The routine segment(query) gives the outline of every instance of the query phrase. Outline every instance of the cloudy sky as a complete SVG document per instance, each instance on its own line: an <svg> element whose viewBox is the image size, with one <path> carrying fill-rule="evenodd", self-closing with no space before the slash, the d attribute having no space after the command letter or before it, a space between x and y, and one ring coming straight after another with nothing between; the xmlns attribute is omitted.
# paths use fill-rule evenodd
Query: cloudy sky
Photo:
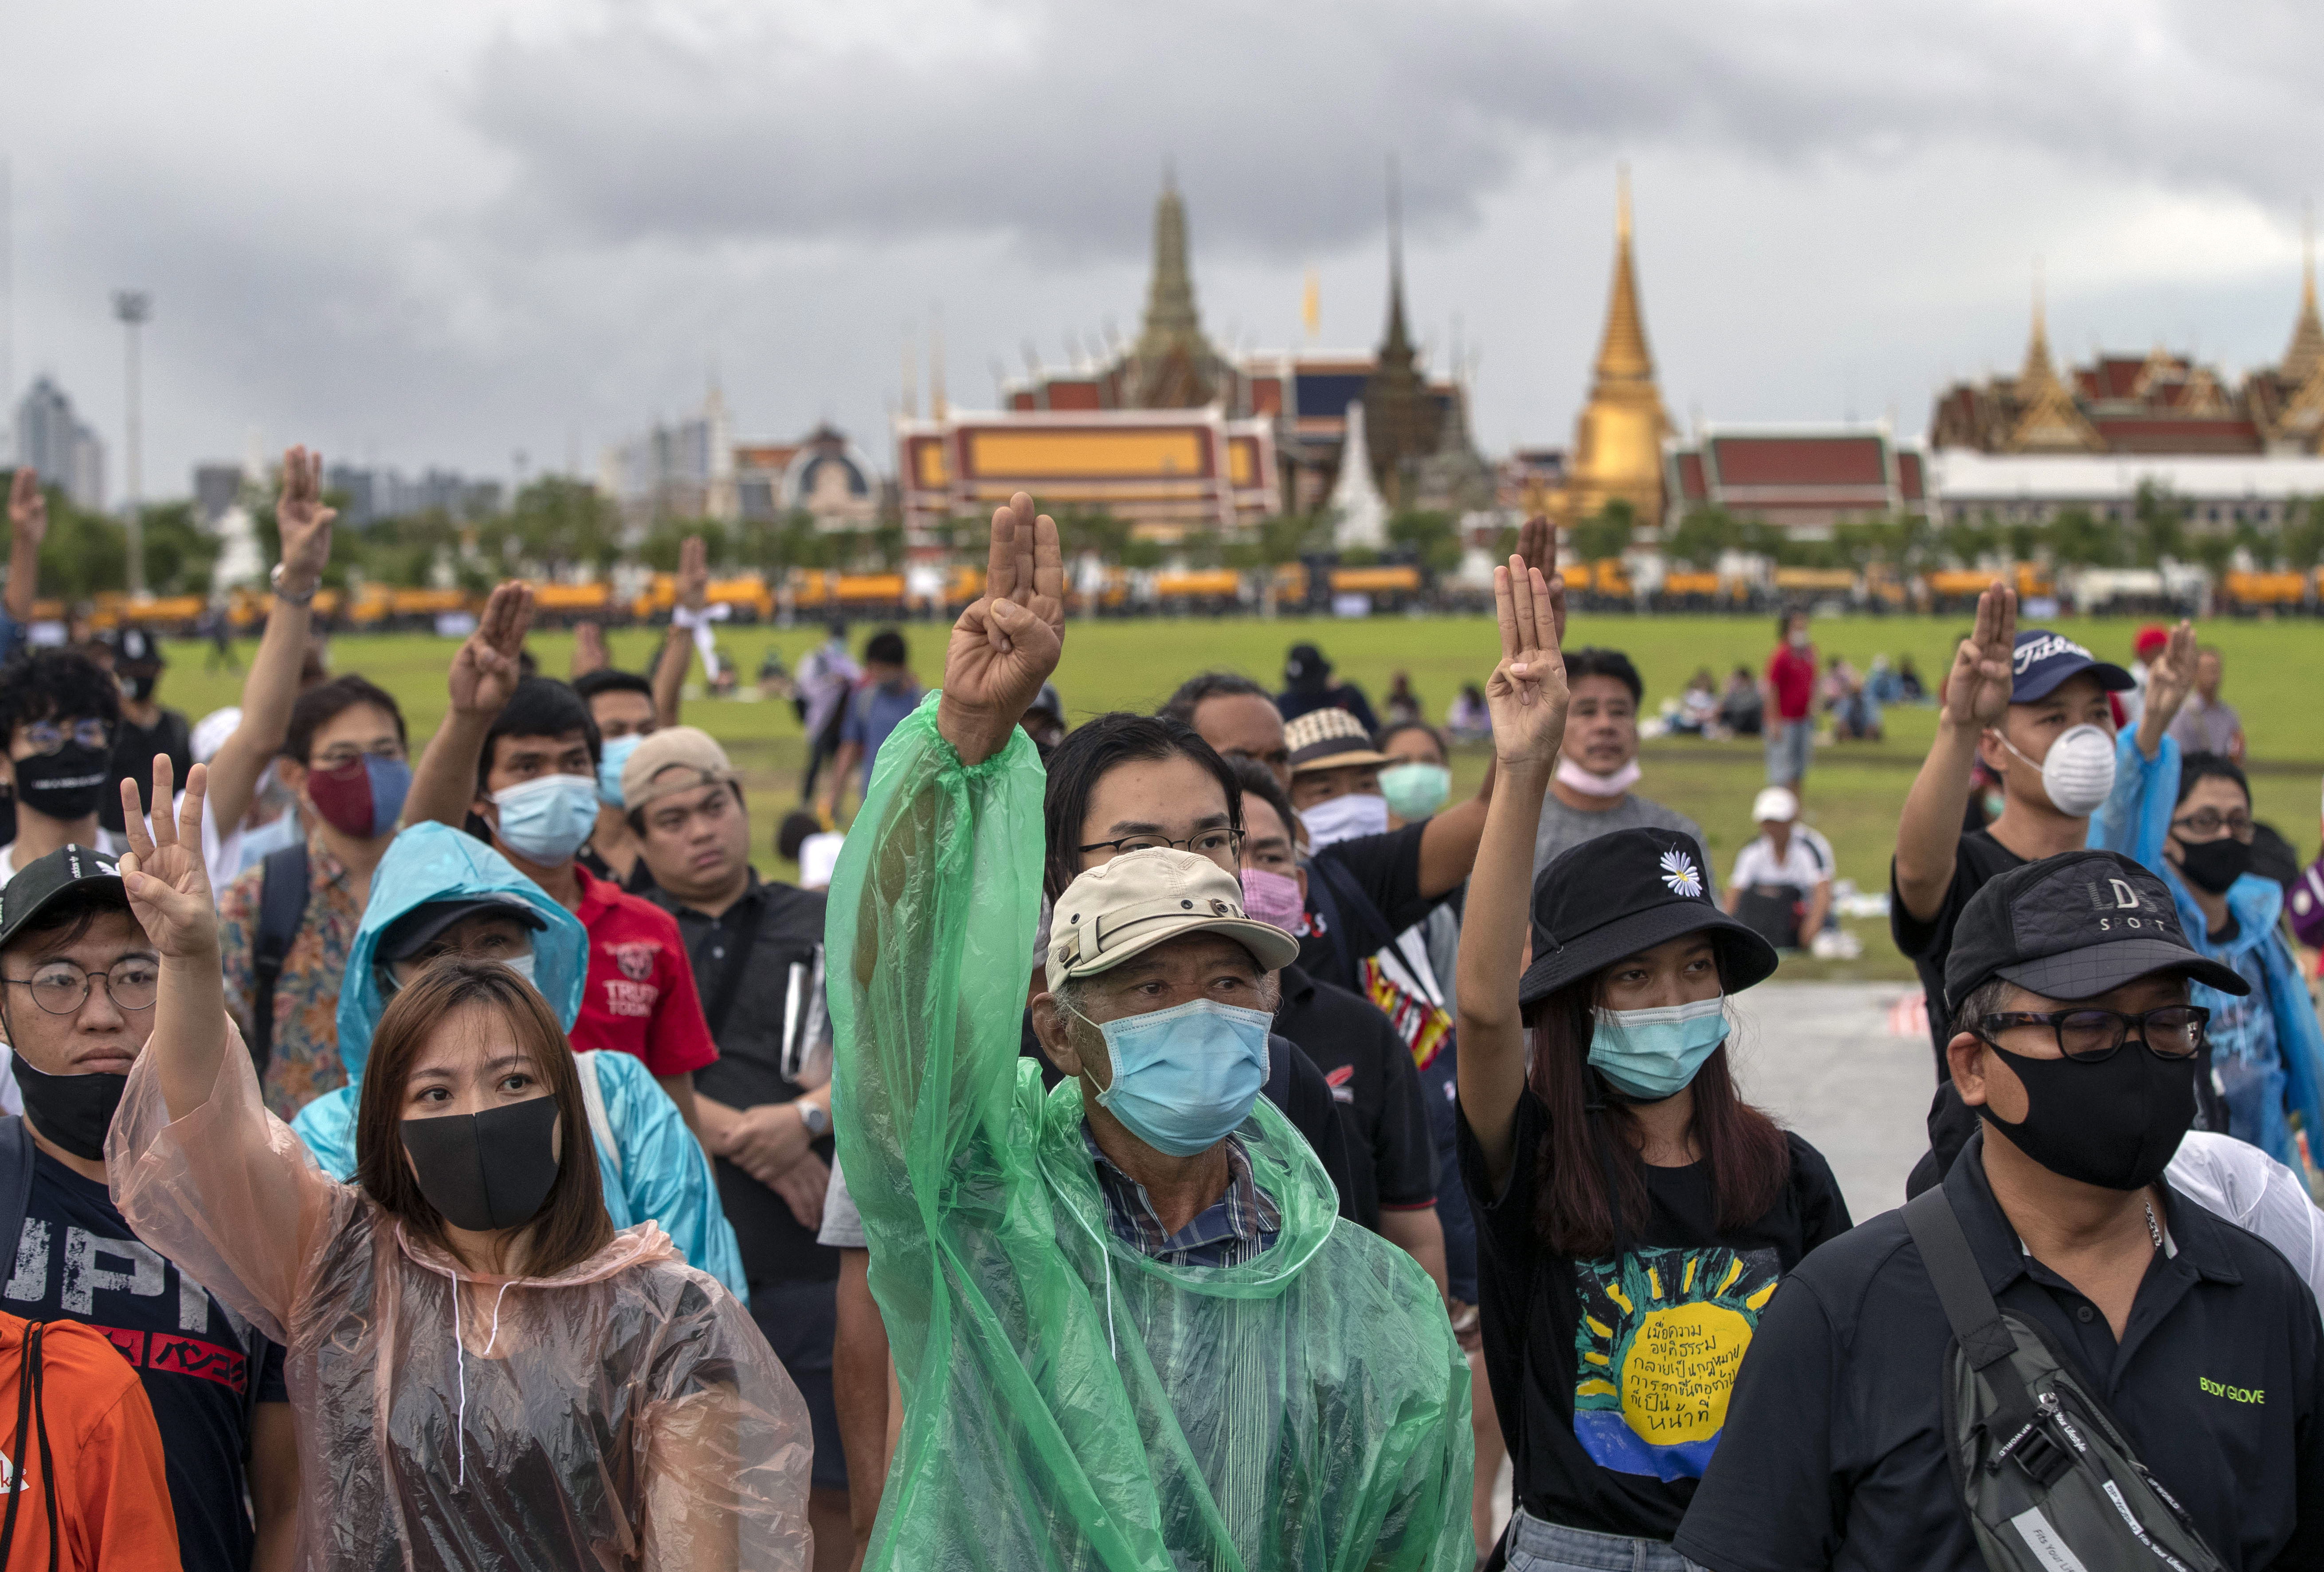
<svg viewBox="0 0 2324 1572"><path fill-rule="evenodd" d="M828 417L882 458L906 342L942 317L954 404L990 405L994 370L1134 328L1142 303L1152 203L1167 162L1187 195L1201 309L1214 339L1268 347L1299 342L1302 278L1321 273L1324 345L1370 345L1382 325L1384 161L1405 170L1411 310L1439 365L1458 336L1476 354L1477 437L1487 450L1567 440L1604 310L1616 163L1632 166L1643 290L1665 400L1680 422L1892 417L1918 432L1941 381L2013 363L2022 353L2032 271L2046 268L2053 342L2071 354L2170 343L2239 370L2281 354L2297 301L2302 200L2324 183L2324 102L2312 91L2324 16L2310 8L2137 0L1972 0L1913 9L1802 0L1615 5L1084 0L399 0L395 5L119 0L107 5L7 6L0 141L14 177L14 377L56 376L119 454L124 369L108 291L148 288L146 492L183 492L191 463L300 438L353 460L493 473L594 465L607 442L697 406L715 366L743 435L787 437Z"/></svg>

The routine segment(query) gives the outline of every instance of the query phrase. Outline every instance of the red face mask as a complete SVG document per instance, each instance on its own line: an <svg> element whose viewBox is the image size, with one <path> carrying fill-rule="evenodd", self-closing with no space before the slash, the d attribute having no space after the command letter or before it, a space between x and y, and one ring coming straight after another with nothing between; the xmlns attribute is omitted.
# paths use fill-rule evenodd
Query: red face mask
<svg viewBox="0 0 2324 1572"><path fill-rule="evenodd" d="M342 832L357 839L375 839L392 832L412 779L410 768L405 761L368 754L337 771L315 769L309 774L307 795L323 820Z"/></svg>

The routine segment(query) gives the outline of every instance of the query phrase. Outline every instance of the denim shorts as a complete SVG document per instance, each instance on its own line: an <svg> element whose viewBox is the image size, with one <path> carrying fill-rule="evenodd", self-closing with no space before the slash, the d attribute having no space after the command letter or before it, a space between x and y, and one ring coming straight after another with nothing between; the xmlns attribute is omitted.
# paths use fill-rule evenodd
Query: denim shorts
<svg viewBox="0 0 2324 1572"><path fill-rule="evenodd" d="M1777 719L1767 728L1766 739L1766 778L1770 785L1794 786L1806 774L1814 731L1813 718L1793 721Z"/></svg>
<svg viewBox="0 0 2324 1572"><path fill-rule="evenodd" d="M1702 1572L1698 1567L1664 1541L1605 1534L1553 1524L1531 1517L1520 1508L1514 1512L1506 1535L1508 1572Z"/></svg>

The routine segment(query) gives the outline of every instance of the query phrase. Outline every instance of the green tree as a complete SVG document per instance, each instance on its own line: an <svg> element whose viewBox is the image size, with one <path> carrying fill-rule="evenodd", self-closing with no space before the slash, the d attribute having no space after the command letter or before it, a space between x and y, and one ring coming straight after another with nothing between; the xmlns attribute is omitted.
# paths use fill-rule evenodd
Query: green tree
<svg viewBox="0 0 2324 1572"><path fill-rule="evenodd" d="M2235 524L2232 536L2233 545L2247 552L2255 568L2272 572L2282 564L2285 544L2282 531L2250 519L2239 519Z"/></svg>
<svg viewBox="0 0 2324 1572"><path fill-rule="evenodd" d="M1721 508L1704 506L1691 510L1680 520L1665 547L1673 560L1700 572L1713 569L1723 552L1742 549L1746 536L1741 523Z"/></svg>
<svg viewBox="0 0 2324 1572"><path fill-rule="evenodd" d="M2140 483L2134 504L2134 528L2137 565L2145 567L2156 567L2164 556L2182 557L2186 555L2185 525L2188 510L2174 495L2150 480Z"/></svg>
<svg viewBox="0 0 2324 1572"><path fill-rule="evenodd" d="M1606 503L1600 512L1576 525L1572 532L1574 553L1581 561L1592 561L1618 556L1632 545L1636 528L1636 510L1627 500L1617 498Z"/></svg>
<svg viewBox="0 0 2324 1572"><path fill-rule="evenodd" d="M40 551L40 590L70 602L86 600L100 592L123 590L126 584L126 530L116 519L75 508L59 488L47 488L50 527Z"/></svg>
<svg viewBox="0 0 2324 1572"><path fill-rule="evenodd" d="M1450 512L1432 510L1406 510L1392 515L1387 525L1388 537L1395 544L1412 552L1426 573L1436 576L1457 570L1462 555L1457 519Z"/></svg>
<svg viewBox="0 0 2324 1572"><path fill-rule="evenodd" d="M2128 555L2120 523L2113 519L2100 518L2082 507L2066 509L2052 520L2045 534L2052 559L2060 565L2092 567L2118 567L2126 565Z"/></svg>
<svg viewBox="0 0 2324 1572"><path fill-rule="evenodd" d="M1963 518L1952 519L1943 527L1939 538L1945 555L1962 569L1976 569L1981 565L1982 560L2001 549L2003 530L1988 510L1973 519Z"/></svg>
<svg viewBox="0 0 2324 1572"><path fill-rule="evenodd" d="M2193 555L2211 575L2215 582L2229 570L2236 545L2234 538L2226 532L2206 532L2197 537L2192 543Z"/></svg>
<svg viewBox="0 0 2324 1572"><path fill-rule="evenodd" d="M514 536L522 559L540 565L555 576L579 566L602 575L621 558L622 519L613 502L591 484L562 475L543 475L520 490L508 514L490 532L497 536Z"/></svg>
<svg viewBox="0 0 2324 1572"><path fill-rule="evenodd" d="M156 594L208 593L213 565L221 548L219 541L198 527L191 501L182 501L145 507L140 510L148 585Z"/></svg>
<svg viewBox="0 0 2324 1572"><path fill-rule="evenodd" d="M2289 505L2282 536L2285 565L2308 572L2324 564L2324 499L2296 500Z"/></svg>

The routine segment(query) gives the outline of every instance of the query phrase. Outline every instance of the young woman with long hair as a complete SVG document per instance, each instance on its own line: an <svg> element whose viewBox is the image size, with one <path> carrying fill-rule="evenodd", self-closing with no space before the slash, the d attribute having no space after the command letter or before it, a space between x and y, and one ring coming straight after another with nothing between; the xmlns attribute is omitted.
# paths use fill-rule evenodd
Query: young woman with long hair
<svg viewBox="0 0 2324 1572"><path fill-rule="evenodd" d="M1775 970L1775 951L1711 900L1701 847L1683 832L1631 828L1573 846L1528 880L1541 803L1556 765L1565 712L1562 586L1515 559L1495 577L1504 657L1486 688L1499 777L1467 900L1459 959L1459 1159L1478 1225L1481 1321L1488 1376L1515 1466L1517 1509L1504 1546L1510 1572L1614 1567L1675 1572L1686 1564L1669 1544L1719 1438L1737 1367L1780 1276L1849 1220L1822 1157L1739 1098L1729 1071L1726 998Z"/></svg>
<svg viewBox="0 0 2324 1572"><path fill-rule="evenodd" d="M194 768L176 825L164 810L147 834L133 782L123 788L132 851L121 867L134 912L163 957L152 1040L130 1077L107 1144L118 1204L140 1233L285 1347L294 1422L308 1483L300 1527L300 1564L337 1568L401 1564L804 1569L811 1555L806 1510L812 1443L804 1402L743 1309L713 1277L687 1266L653 1222L615 1233L605 1209L575 1057L541 996L498 961L441 960L398 993L379 1019L355 1121L356 1182L332 1181L262 1103L251 1059L224 1011L216 910L198 847L206 771ZM171 802L169 763L156 758L153 802Z"/></svg>

